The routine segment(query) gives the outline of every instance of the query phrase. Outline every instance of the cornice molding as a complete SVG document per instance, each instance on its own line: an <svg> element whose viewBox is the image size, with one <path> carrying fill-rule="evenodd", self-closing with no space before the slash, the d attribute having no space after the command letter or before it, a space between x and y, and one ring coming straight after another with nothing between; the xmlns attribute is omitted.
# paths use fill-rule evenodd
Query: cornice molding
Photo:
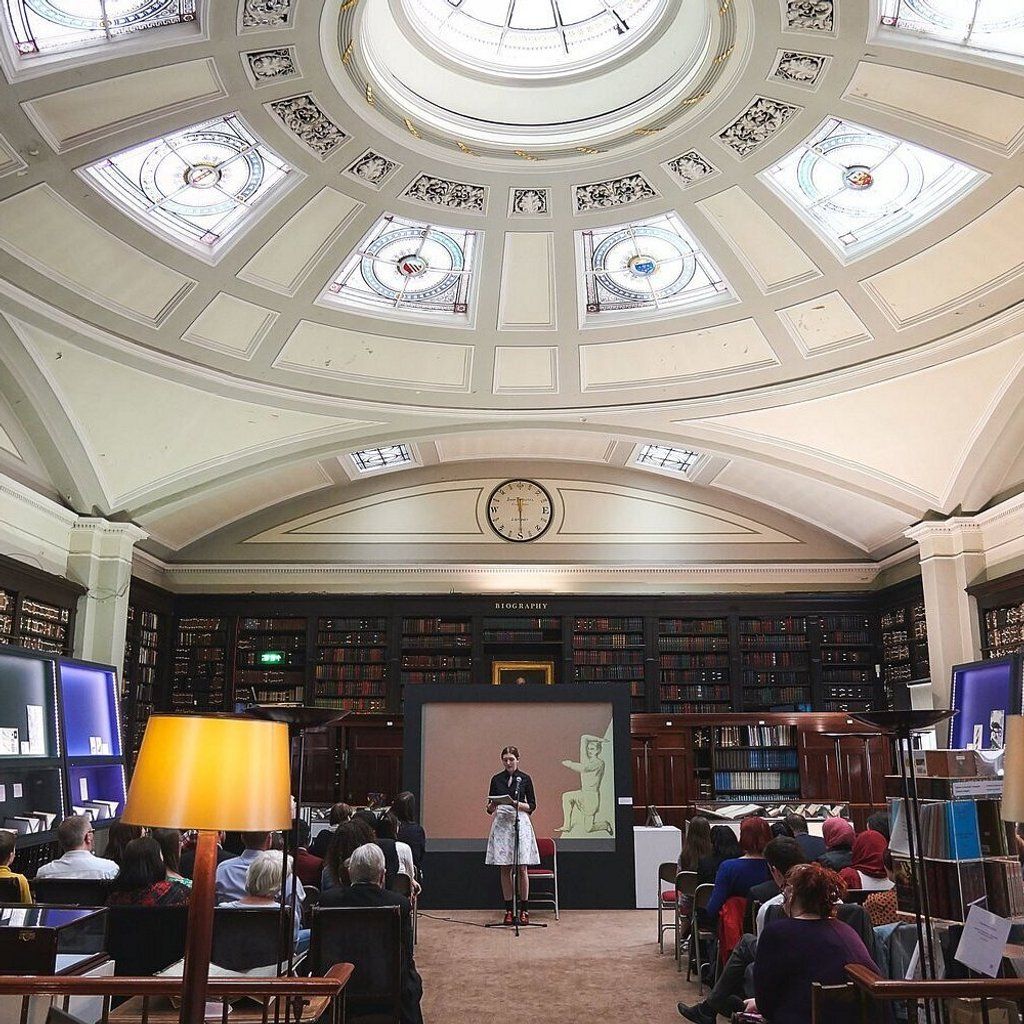
<svg viewBox="0 0 1024 1024"><path fill-rule="evenodd" d="M0 476L0 495L12 499L20 504L30 507L35 511L41 513L65 527L72 527L80 520L77 513L62 506L43 495L7 476Z"/></svg>

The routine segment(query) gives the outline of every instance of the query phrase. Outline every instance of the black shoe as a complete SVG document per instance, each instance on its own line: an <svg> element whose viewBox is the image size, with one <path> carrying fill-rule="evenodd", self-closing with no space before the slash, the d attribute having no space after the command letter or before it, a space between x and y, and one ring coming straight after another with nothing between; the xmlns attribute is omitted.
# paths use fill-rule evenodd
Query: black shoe
<svg viewBox="0 0 1024 1024"><path fill-rule="evenodd" d="M679 1001L677 1004L677 1009L680 1015L696 1024L715 1024L718 1015L707 1004L702 1002L691 1006Z"/></svg>

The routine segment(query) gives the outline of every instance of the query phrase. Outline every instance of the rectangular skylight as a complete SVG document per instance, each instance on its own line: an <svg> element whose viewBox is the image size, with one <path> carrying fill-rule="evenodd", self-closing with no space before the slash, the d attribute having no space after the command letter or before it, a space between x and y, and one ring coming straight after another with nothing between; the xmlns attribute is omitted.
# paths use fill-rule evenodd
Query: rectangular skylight
<svg viewBox="0 0 1024 1024"><path fill-rule="evenodd" d="M699 453L690 450L655 444L644 444L639 447L635 461L636 465L686 474L694 466L700 457Z"/></svg>
<svg viewBox="0 0 1024 1024"><path fill-rule="evenodd" d="M405 443L387 446L375 447L352 452L351 457L357 469L361 472L412 464L413 460L410 449Z"/></svg>

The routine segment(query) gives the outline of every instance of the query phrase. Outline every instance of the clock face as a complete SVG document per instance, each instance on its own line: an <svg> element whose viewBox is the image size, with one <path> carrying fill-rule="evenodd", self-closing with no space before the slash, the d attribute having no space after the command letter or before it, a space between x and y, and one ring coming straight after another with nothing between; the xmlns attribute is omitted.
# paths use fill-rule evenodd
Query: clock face
<svg viewBox="0 0 1024 1024"><path fill-rule="evenodd" d="M519 542L531 541L541 536L548 528L552 519L552 503L549 495L541 486L529 480L510 480L496 487L489 499L487 507L488 521L498 535L510 541Z"/></svg>

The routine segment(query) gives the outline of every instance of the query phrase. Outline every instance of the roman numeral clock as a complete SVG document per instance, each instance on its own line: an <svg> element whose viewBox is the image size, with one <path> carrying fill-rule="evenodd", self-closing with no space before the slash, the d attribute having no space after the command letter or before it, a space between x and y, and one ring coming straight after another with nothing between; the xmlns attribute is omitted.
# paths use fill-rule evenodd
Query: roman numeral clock
<svg viewBox="0 0 1024 1024"><path fill-rule="evenodd" d="M552 519L552 501L546 490L538 484L530 480L514 479L505 482L496 487L490 496L487 506L488 521L492 529L502 538L514 542L527 542L539 538L550 526Z"/></svg>

